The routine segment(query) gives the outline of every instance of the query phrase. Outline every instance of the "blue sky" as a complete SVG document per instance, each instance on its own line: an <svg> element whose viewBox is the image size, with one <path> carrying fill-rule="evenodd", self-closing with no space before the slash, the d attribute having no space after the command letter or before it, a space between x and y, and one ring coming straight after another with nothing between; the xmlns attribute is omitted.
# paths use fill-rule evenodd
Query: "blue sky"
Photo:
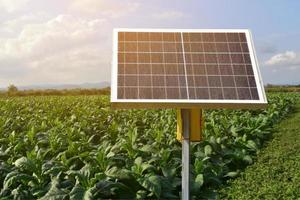
<svg viewBox="0 0 300 200"><path fill-rule="evenodd" d="M112 34L112 29L116 27L151 28L246 28L252 31L258 59L264 83L281 84L300 84L300 1L292 0L288 1L264 0L266 1L224 0L143 0L62 0L0 0L0 87L5 87L11 83L18 85L58 84L110 81Z"/></svg>

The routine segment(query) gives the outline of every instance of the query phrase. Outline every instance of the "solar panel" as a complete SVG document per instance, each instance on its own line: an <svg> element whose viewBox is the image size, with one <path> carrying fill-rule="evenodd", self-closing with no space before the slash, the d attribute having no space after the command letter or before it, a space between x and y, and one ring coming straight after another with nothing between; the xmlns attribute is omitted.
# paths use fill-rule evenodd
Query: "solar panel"
<svg viewBox="0 0 300 200"><path fill-rule="evenodd" d="M194 107L211 108L239 108L264 107L267 102L256 59L251 37L249 30L209 30L195 29L191 30L171 29L114 29L114 36L113 62L112 79L112 91L111 102L114 107L127 108L145 108L149 107L160 108L164 107L169 108L190 108Z"/></svg>

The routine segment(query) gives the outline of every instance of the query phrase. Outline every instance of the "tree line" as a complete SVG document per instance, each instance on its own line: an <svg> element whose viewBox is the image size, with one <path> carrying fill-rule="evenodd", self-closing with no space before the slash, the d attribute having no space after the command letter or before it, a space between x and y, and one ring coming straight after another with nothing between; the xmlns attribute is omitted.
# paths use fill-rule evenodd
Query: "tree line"
<svg viewBox="0 0 300 200"><path fill-rule="evenodd" d="M70 95L68 96L85 95L109 95L110 93L110 89L109 87L100 89L92 88L94 89L84 89L80 88L72 89L36 89L24 90L20 90L14 85L12 84L8 86L7 90L1 91L0 92L0 96L65 96Z"/></svg>

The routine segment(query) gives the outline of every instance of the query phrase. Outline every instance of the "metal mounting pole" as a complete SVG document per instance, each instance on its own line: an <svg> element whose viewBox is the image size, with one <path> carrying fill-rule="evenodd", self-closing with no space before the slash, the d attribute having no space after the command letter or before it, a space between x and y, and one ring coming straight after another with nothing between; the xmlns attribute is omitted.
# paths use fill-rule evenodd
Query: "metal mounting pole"
<svg viewBox="0 0 300 200"><path fill-rule="evenodd" d="M190 163L190 116L190 110L188 109L182 109L181 112L182 116L183 128L182 150L182 200L189 200L190 198L190 167L189 169Z"/></svg>

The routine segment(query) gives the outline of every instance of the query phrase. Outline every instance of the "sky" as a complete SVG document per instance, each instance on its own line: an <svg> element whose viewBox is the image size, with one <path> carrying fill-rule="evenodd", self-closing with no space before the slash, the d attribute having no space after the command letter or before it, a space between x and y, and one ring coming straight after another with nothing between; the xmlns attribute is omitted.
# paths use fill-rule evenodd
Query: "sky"
<svg viewBox="0 0 300 200"><path fill-rule="evenodd" d="M259 64L264 84L300 84L300 1L296 0L250 0L130 0L0 0L0 87L7 87L10 83L19 86L53 84L79 84L89 82L95 82L110 81L111 73L112 43L112 34L113 28L185 28L190 29L194 28L205 29L215 28L230 29L250 29L252 33Z"/></svg>

